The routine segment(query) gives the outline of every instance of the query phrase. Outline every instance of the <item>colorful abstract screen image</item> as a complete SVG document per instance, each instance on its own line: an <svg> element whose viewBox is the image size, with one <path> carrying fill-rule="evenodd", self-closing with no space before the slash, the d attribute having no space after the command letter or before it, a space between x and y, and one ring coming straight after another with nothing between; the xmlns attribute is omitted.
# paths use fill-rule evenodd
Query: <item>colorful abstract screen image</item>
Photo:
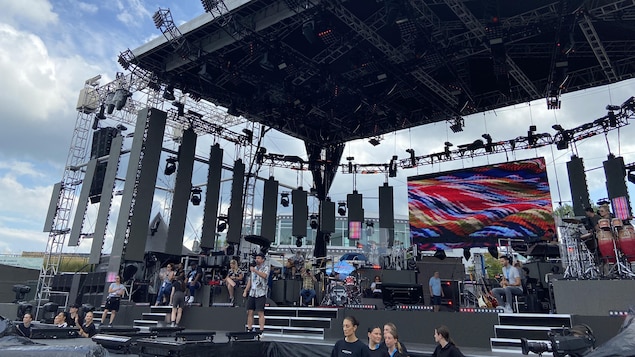
<svg viewBox="0 0 635 357"><path fill-rule="evenodd" d="M408 200L410 229L412 242L418 244L421 249L431 249L437 246L444 246L453 248L494 246L501 239L522 240L526 242L537 241L546 234L549 229L555 230L550 193L544 157L412 177L408 177Z"/></svg>

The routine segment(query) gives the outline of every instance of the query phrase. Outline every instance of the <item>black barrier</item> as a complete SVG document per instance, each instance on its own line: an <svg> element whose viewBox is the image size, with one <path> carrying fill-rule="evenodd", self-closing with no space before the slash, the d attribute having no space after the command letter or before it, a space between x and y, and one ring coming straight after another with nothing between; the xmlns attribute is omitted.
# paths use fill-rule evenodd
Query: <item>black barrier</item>
<svg viewBox="0 0 635 357"><path fill-rule="evenodd" d="M423 290L421 285L415 284L394 284L384 283L382 286L382 298L383 302L386 307L393 307L397 304L419 304L423 303Z"/></svg>

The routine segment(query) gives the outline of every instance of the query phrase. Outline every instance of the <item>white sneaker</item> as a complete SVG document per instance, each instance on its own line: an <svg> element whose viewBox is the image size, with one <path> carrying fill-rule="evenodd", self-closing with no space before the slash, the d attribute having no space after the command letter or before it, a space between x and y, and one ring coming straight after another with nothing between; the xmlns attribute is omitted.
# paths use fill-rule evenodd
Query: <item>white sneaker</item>
<svg viewBox="0 0 635 357"><path fill-rule="evenodd" d="M194 297L192 296L191 295L188 299L188 303L193 303L194 301Z"/></svg>
<svg viewBox="0 0 635 357"><path fill-rule="evenodd" d="M504 312L507 313L513 313L513 310L510 305L505 305L504 308Z"/></svg>

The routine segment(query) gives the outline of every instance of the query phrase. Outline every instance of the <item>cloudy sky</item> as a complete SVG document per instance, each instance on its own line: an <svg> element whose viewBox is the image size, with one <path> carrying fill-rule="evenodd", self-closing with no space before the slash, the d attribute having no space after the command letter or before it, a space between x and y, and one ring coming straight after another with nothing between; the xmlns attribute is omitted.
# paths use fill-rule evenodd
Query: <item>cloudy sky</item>
<svg viewBox="0 0 635 357"><path fill-rule="evenodd" d="M159 8L169 8L176 23L180 24L204 13L200 0L163 1L121 0L106 1L36 0L23 1L0 0L0 89L0 116L5 134L0 142L0 253L19 253L23 251L43 251L46 247L47 235L42 230L53 184L61 179L77 115L75 108L78 94L86 79L102 74L102 85L113 79L117 71L122 71L116 60L119 53L129 48L133 49L162 34L153 26L151 16ZM488 132L495 141L525 136L529 125L537 125L539 132L555 133L550 127L557 123L566 128L574 127L606 115L606 104L620 104L635 94L635 80L630 80L599 88L567 94L562 99L562 110L548 110L543 100L466 117L464 132L453 134L445 122L385 135L381 145L374 147L364 140L348 143L344 156L354 156L357 163L387 163L392 155L407 158L406 148L414 148L418 155L442 151L444 141L450 141L456 145L470 143ZM548 147L537 150L528 150L463 160L399 171L398 176L388 180L395 188L395 210L398 215L405 217L407 213L406 184L408 176L538 156L546 157L554 205L571 202L565 165L573 152ZM635 129L631 124L623 129L577 143L577 153L585 162L592 201L607 197L601 166L609 151L623 156L626 163L635 162L635 145L632 140ZM387 178L383 175L338 175L329 196L334 200L341 200L355 188L365 196L364 203L367 216L377 215L377 189ZM302 142L278 133L269 132L265 142L268 151L275 153L303 153ZM275 175L284 185L311 187L310 175L265 167L260 176ZM185 241L189 243L200 236L202 208L190 207ZM207 156L212 139L202 138L197 147L198 155ZM195 166L194 184L205 182L205 169ZM91 241L85 240L77 247L65 247L66 252L87 251ZM224 144L227 162L232 162L237 154L232 146ZM157 194L154 212L163 212L163 199ZM108 250L115 227L111 224L104 250ZM169 185L170 178L159 177L159 185ZM255 200L258 204L262 197L259 188ZM89 216L86 230L90 231L91 220ZM310 202L311 211L318 205ZM113 210L119 209L115 199ZM229 201L224 194L223 205Z"/></svg>

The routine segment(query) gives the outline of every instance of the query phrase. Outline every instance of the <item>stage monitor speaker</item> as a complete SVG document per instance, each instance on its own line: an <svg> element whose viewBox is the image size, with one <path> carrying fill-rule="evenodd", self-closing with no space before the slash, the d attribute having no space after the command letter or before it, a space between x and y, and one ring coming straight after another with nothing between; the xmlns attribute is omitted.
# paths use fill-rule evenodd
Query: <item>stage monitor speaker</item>
<svg viewBox="0 0 635 357"><path fill-rule="evenodd" d="M460 296L459 282L455 280L442 280L441 284L443 292L442 305L453 311L459 311L460 305L460 301L459 294Z"/></svg>
<svg viewBox="0 0 635 357"><path fill-rule="evenodd" d="M348 220L350 222L364 222L364 215L362 201L362 195L357 192L358 191L353 191L353 193L347 195Z"/></svg>
<svg viewBox="0 0 635 357"><path fill-rule="evenodd" d="M307 192L301 188L292 190L292 208L293 212L292 229L292 236L297 237L305 237L307 234L308 210L307 201Z"/></svg>
<svg viewBox="0 0 635 357"><path fill-rule="evenodd" d="M320 231L324 233L335 233L335 215L336 209L335 202L329 201L331 200L321 201L319 217L320 225Z"/></svg>
<svg viewBox="0 0 635 357"><path fill-rule="evenodd" d="M393 187L388 185L388 183L384 183L383 186L379 186L379 228L394 228L394 210L393 191Z"/></svg>
<svg viewBox="0 0 635 357"><path fill-rule="evenodd" d="M215 248L217 225L217 219L221 186L222 170L223 150L218 143L211 146L206 189L203 222L200 247L206 249L211 249Z"/></svg>
<svg viewBox="0 0 635 357"><path fill-rule="evenodd" d="M628 197L628 193L625 181L626 173L623 157L613 157L611 154L608 159L603 162L604 169L606 180L606 185L609 198L610 199L621 197Z"/></svg>
<svg viewBox="0 0 635 357"><path fill-rule="evenodd" d="M243 218L243 201L242 203L244 183L245 166L241 159L237 159L234 164L232 181L230 206L228 210L228 222L229 226L226 239L228 243L236 244L240 243Z"/></svg>
<svg viewBox="0 0 635 357"><path fill-rule="evenodd" d="M382 286L382 300L385 306L389 307L398 304L418 304L423 303L423 289L421 285L415 284L405 284L383 283Z"/></svg>
<svg viewBox="0 0 635 357"><path fill-rule="evenodd" d="M278 181L271 177L264 182L264 188L262 210L262 218L260 235L268 239L270 242L275 241L277 210L278 206L277 201L279 185Z"/></svg>
<svg viewBox="0 0 635 357"><path fill-rule="evenodd" d="M590 207L590 200L587 183L586 175L584 169L583 159L576 156L573 156L569 162L567 162L567 170L568 174L574 213L575 216L585 216L585 207Z"/></svg>

